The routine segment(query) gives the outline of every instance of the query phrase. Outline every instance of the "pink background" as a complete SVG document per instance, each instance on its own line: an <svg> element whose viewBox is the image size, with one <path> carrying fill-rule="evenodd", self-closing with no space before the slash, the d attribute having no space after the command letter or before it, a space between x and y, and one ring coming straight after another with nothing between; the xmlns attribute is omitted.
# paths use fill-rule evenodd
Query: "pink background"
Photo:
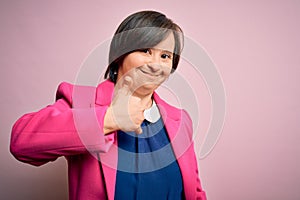
<svg viewBox="0 0 300 200"><path fill-rule="evenodd" d="M299 36L300 2L295 0L257 1L222 0L208 1L142 1L138 0L124 1L21 1L1 0L0 5L0 51L1 55L0 64L0 88L1 92L0 105L1 113L0 156L1 160L0 173L0 199L67 199L67 171L65 159L61 158L54 162L38 168L18 162L9 153L10 130L12 125L22 114L39 109L53 102L56 88L60 81L74 82L81 64L88 54L96 45L112 36L119 23L128 15L139 10L152 9L163 12L181 26L187 36L202 44L217 66L223 79L227 94L226 119L221 138L209 156L199 161L202 184L210 200L229 199L262 199L266 200L283 199L293 200L300 199L299 189L300 183L300 124L300 90L299 86L300 64L300 41Z"/></svg>

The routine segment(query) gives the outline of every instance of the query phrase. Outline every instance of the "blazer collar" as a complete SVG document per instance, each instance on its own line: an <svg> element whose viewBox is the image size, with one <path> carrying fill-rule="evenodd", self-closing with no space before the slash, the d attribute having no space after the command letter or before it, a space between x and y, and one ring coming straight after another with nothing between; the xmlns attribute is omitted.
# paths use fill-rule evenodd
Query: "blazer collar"
<svg viewBox="0 0 300 200"><path fill-rule="evenodd" d="M158 94L154 91L153 96L154 100L156 103L158 107L163 120L166 128L168 132L170 140L173 140L177 133L178 126L182 116L182 110L174 107L170 105L160 98ZM95 102L97 105L104 106L108 106L111 102L113 97L114 89L114 83L108 80L105 81L99 84L96 90L96 98Z"/></svg>
<svg viewBox="0 0 300 200"><path fill-rule="evenodd" d="M104 106L108 106L111 102L113 97L114 89L114 83L108 80L106 80L98 85L96 91L96 98L95 103L98 105ZM169 118L176 121L180 120L180 109L174 107L168 104L163 100L160 98L156 92L154 92L153 96L155 101L158 106L163 117L164 118Z"/></svg>

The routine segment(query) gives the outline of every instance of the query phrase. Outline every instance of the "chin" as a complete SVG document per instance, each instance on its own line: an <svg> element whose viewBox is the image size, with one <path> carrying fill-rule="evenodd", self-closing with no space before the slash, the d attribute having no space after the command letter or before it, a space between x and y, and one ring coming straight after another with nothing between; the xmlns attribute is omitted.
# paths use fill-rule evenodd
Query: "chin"
<svg viewBox="0 0 300 200"><path fill-rule="evenodd" d="M137 93L141 95L148 95L153 93L158 87L158 85L154 84L146 84L142 86L136 90L136 94Z"/></svg>

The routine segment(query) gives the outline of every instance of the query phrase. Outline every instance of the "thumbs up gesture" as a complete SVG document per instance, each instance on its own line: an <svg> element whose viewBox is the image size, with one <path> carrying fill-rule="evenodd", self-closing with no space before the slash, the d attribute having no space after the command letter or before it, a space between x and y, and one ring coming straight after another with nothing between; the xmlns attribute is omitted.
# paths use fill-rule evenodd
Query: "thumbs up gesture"
<svg viewBox="0 0 300 200"><path fill-rule="evenodd" d="M137 134L141 134L142 132L141 126L140 126L144 119L143 113L146 108L147 104L144 103L139 97L132 95L133 93L132 88L133 82L132 78L128 75L127 75L119 79L115 87L114 96L110 106L108 108L104 120L104 133L106 134L117 130L121 130L126 132L133 131L137 133Z"/></svg>

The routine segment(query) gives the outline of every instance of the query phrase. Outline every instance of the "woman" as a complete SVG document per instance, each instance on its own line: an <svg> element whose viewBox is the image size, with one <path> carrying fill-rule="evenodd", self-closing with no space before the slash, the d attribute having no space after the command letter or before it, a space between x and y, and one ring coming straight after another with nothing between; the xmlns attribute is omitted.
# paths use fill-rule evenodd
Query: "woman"
<svg viewBox="0 0 300 200"><path fill-rule="evenodd" d="M98 85L97 88L71 85L63 82L58 89L55 103L37 112L26 114L19 119L13 127L11 141L11 152L18 160L38 166L63 156L67 159L69 174L69 199L76 199L206 199L205 193L202 189L198 175L197 165L192 138L192 121L185 111L171 106L165 102L155 93L155 89L168 78L170 74L176 70L183 45L183 34L179 26L174 23L163 14L153 11L143 11L132 14L123 21L118 28L111 43L109 57L110 63L105 74L107 80Z"/></svg>

